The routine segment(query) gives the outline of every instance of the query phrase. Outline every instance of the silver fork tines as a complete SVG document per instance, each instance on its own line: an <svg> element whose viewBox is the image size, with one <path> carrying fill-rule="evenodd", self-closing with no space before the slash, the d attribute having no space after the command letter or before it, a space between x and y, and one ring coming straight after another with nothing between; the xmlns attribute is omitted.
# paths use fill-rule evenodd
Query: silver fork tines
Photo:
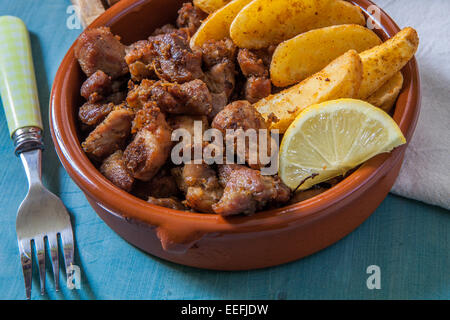
<svg viewBox="0 0 450 320"><path fill-rule="evenodd" d="M23 163L27 176L29 184L29 190L25 198L19 208L16 223L16 229L18 238L18 242L27 298L30 299L31 295L33 255L33 248L32 243L34 243L36 257L39 271L41 294L45 294L45 282L46 270L45 266L46 246L47 241L55 282L56 291L60 290L59 275L58 235L60 236L64 258L66 274L69 278L73 263L74 251L74 242L71 223L69 215L61 200L42 185L41 178L41 148L37 149L20 152L20 157Z"/></svg>
<svg viewBox="0 0 450 320"><path fill-rule="evenodd" d="M41 294L45 294L45 274L46 276L45 267L45 252L44 239L40 238L35 238L34 240L36 256L37 256L40 281Z"/></svg>
<svg viewBox="0 0 450 320"><path fill-rule="evenodd" d="M47 240L49 245L50 255L54 277L56 291L59 291L60 288L59 283L59 262L58 247L58 243L57 234L50 234L47 236Z"/></svg>
<svg viewBox="0 0 450 320"><path fill-rule="evenodd" d="M25 285L26 291L26 295L27 299L30 299L31 295L32 270L32 259L31 244L31 240L29 239L25 239L23 240L19 240L19 245L20 259L22 266Z"/></svg>

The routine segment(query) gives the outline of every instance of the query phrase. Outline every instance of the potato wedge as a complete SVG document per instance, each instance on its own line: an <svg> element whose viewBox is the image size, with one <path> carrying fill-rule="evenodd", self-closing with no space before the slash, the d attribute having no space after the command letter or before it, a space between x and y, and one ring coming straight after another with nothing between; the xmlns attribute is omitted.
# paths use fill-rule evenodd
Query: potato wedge
<svg viewBox="0 0 450 320"><path fill-rule="evenodd" d="M230 27L230 35L236 45L242 48L257 49L266 47L278 44L299 34L319 27L335 25L336 24L364 24L364 17L359 8L351 4L338 4L341 2L333 0L254 0L239 12ZM338 11L332 13L330 9Z"/></svg>
<svg viewBox="0 0 450 320"><path fill-rule="evenodd" d="M296 85L289 88L279 93L272 95L261 100L254 104L255 108L259 111L269 124L271 129L278 129L280 133L284 133L292 122L301 111L310 105L330 100L342 98L351 98L357 95L362 78L362 65L361 60L358 54L355 50L351 50L333 61L322 70Z"/></svg>
<svg viewBox="0 0 450 320"><path fill-rule="evenodd" d="M314 21L310 27L310 31L311 30L328 26L346 24L357 24L363 26L366 24L365 18L360 8L354 5L349 2L341 0L330 1L328 8L318 13L318 18Z"/></svg>
<svg viewBox="0 0 450 320"><path fill-rule="evenodd" d="M273 55L270 70L270 76L273 84L280 87L284 87L301 81L322 69L333 60L349 50L353 49L359 52L367 50L382 43L381 39L372 31L359 25L353 24L326 27L309 31L299 35L278 45Z"/></svg>
<svg viewBox="0 0 450 320"><path fill-rule="evenodd" d="M232 0L193 0L194 5L204 11L204 12L211 13L219 9L231 1Z"/></svg>
<svg viewBox="0 0 450 320"><path fill-rule="evenodd" d="M229 3L208 16L208 18L204 21L197 31L193 36L190 41L190 47L193 49L197 47L201 47L204 42L211 39L216 40L220 40L226 37L230 37L229 32L231 23L242 8L253 0L234 0Z"/></svg>
<svg viewBox="0 0 450 320"><path fill-rule="evenodd" d="M396 74L383 85L374 93L368 97L366 101L382 109L386 112L389 113L394 105L395 102L402 88L403 84L403 76L401 72L397 72Z"/></svg>
<svg viewBox="0 0 450 320"><path fill-rule="evenodd" d="M382 44L360 53L360 55L363 65L363 70L364 74L362 83L359 91L358 98L365 100L376 91L385 83L404 67L408 61L412 58L417 50L419 42L418 34L413 28L407 27L399 32L393 37Z"/></svg>

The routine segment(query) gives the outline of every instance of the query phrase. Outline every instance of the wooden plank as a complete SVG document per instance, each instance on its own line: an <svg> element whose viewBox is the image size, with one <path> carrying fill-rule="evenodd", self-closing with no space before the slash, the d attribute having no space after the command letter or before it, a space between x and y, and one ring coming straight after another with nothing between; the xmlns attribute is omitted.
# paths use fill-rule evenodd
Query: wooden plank
<svg viewBox="0 0 450 320"><path fill-rule="evenodd" d="M105 12L105 8L101 0L70 0L74 5L78 7L79 18L84 28L90 24L99 16L104 12Z"/></svg>

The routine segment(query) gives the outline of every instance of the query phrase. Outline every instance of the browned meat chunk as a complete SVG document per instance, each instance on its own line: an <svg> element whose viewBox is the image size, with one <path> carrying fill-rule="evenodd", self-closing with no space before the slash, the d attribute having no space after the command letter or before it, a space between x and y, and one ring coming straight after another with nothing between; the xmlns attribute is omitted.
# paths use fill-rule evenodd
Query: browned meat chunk
<svg viewBox="0 0 450 320"><path fill-rule="evenodd" d="M149 181L144 181L136 180L136 181L133 187L132 194L144 200L147 200L149 196L157 198L162 198L177 197L180 192L175 181L175 179L172 175L169 166L163 166L153 178Z"/></svg>
<svg viewBox="0 0 450 320"><path fill-rule="evenodd" d="M135 138L126 148L124 154L125 165L135 178L145 181L149 181L165 163L169 155L172 146L171 137L171 129L166 122L164 114L160 112L160 109L151 104L147 104L145 107L137 112L133 125L133 132L137 132Z"/></svg>
<svg viewBox="0 0 450 320"><path fill-rule="evenodd" d="M156 36L159 35L173 32L177 30L172 24L168 24L164 25L160 28L155 29L155 30L152 34L152 36Z"/></svg>
<svg viewBox="0 0 450 320"><path fill-rule="evenodd" d="M235 62L237 49L235 45L232 40L228 38L224 38L223 40L208 40L203 44L201 48L203 61L206 67L211 67L222 62L226 61Z"/></svg>
<svg viewBox="0 0 450 320"><path fill-rule="evenodd" d="M234 215L242 213L247 214L252 214L257 211L263 209L267 204L274 203L283 203L288 201L290 197L290 189L282 183L278 177L268 176L262 175L260 171L251 169L245 166L237 165L224 165L219 167L220 182L225 186L223 195L219 202L212 206L214 212L226 216Z"/></svg>
<svg viewBox="0 0 450 320"><path fill-rule="evenodd" d="M263 77L252 77L254 76L248 78L244 89L245 99L251 103L255 103L261 99L266 97L270 95L272 86L270 79Z"/></svg>
<svg viewBox="0 0 450 320"><path fill-rule="evenodd" d="M188 41L189 41L190 37L189 30L185 28L178 29L171 24L167 24L159 28L157 28L148 39L151 41L152 40L154 36L163 35L161 34L175 33L177 34Z"/></svg>
<svg viewBox="0 0 450 320"><path fill-rule="evenodd" d="M177 199L173 198L163 198L149 197L147 201L148 202L155 205L172 209L176 210L180 210L184 211L188 209Z"/></svg>
<svg viewBox="0 0 450 320"><path fill-rule="evenodd" d="M172 172L176 179L179 189L185 193L186 197L185 205L197 211L208 213L212 213L212 205L216 203L222 196L223 189L219 183L216 173L212 168L205 164L187 164L182 168L175 168Z"/></svg>
<svg viewBox="0 0 450 320"><path fill-rule="evenodd" d="M210 113L208 115L208 120L211 122L218 113L223 110L226 105L228 104L228 100L229 100L226 93L222 92L223 93L213 93L211 94L212 100L212 109Z"/></svg>
<svg viewBox="0 0 450 320"><path fill-rule="evenodd" d="M128 83L129 89L126 100L128 105L132 108L136 110L141 109L146 104L153 101L152 97L153 95L152 91L154 86L157 81L153 80L143 79L139 85L134 83L132 80Z"/></svg>
<svg viewBox="0 0 450 320"><path fill-rule="evenodd" d="M235 145L239 138L245 141L245 161L253 168L261 168L262 166L258 155L259 149L259 130L261 129L266 130L267 136L267 155L270 156L271 144L271 140L270 133L263 117L259 113L248 101L243 100L241 101L236 101L228 105L220 112L217 115L212 122L211 127L219 130L225 135L227 140L235 141ZM256 154L251 153L250 143L245 138L245 132L250 129L254 129L258 139L258 145L254 148L253 148ZM226 133L227 129L232 129L236 131L232 134Z"/></svg>
<svg viewBox="0 0 450 320"><path fill-rule="evenodd" d="M253 51L263 62L266 67L269 68L272 60L273 54L277 46L276 45L272 45L266 48L260 49L258 49Z"/></svg>
<svg viewBox="0 0 450 320"><path fill-rule="evenodd" d="M227 61L220 63L213 66L207 71L205 73L204 79L210 91L217 94L225 93L228 99L234 90L235 84L235 68L234 63Z"/></svg>
<svg viewBox="0 0 450 320"><path fill-rule="evenodd" d="M130 192L133 186L134 179L126 169L123 159L123 150L117 150L117 151L104 160L104 161L100 168L101 173L116 186L128 192Z"/></svg>
<svg viewBox="0 0 450 320"><path fill-rule="evenodd" d="M81 34L76 43L74 48L75 56L78 60L81 67L85 74L89 77L97 71L100 70L107 74L113 79L128 73L128 68L124 58L125 58L125 46L120 42L120 38L113 35L109 28L103 27L86 30Z"/></svg>
<svg viewBox="0 0 450 320"><path fill-rule="evenodd" d="M258 50L254 52L247 49L240 49L238 55L238 60L242 73L248 78L244 88L244 93L245 99L252 103L254 103L271 94L271 88L272 90L271 82L268 78L269 74L268 70L270 65L271 55L268 50Z"/></svg>
<svg viewBox="0 0 450 320"><path fill-rule="evenodd" d="M235 63L236 55L236 47L230 39L226 38L222 40L209 40L204 43L201 49L206 70L204 79L210 91L215 94L221 94L226 93L227 100L232 94L236 84L236 67ZM228 99L224 105L216 105L212 108L215 110L215 114L223 108L228 103Z"/></svg>
<svg viewBox="0 0 450 320"><path fill-rule="evenodd" d="M161 92L165 91L170 94L177 101L177 105L167 105L164 109L167 113L182 114L207 115L211 110L211 102L212 100L211 95L205 83L198 79L179 85L174 85L168 86L166 91L164 87L160 85L159 90L161 91L160 95L165 95ZM159 98L159 93L155 95ZM156 101L160 100L157 97Z"/></svg>
<svg viewBox="0 0 450 320"><path fill-rule="evenodd" d="M127 93L124 91L118 91L120 92L115 92L105 98L105 102L108 103L112 103L116 105L122 104L126 102Z"/></svg>
<svg viewBox="0 0 450 320"><path fill-rule="evenodd" d="M169 118L168 117L168 122L170 126L171 126L173 130L179 129L183 129L187 130L190 134L193 141L194 135L194 130L195 122L202 122L200 123L199 123L201 130L201 134L206 130L207 130L209 125L206 116L193 116L183 115L179 115L177 116L173 116Z"/></svg>
<svg viewBox="0 0 450 320"><path fill-rule="evenodd" d="M137 109L141 108L146 103L153 100L163 112L174 114L208 115L212 108L211 104L212 98L210 93L205 83L198 79L182 84L161 82L144 79L139 86L135 86L128 94L127 101L130 106Z"/></svg>
<svg viewBox="0 0 450 320"><path fill-rule="evenodd" d="M108 156L117 150L122 149L129 135L134 114L131 110L123 108L117 108L109 113L109 114L102 123L97 126L94 131L91 132L87 138L82 144L82 146L87 155L94 159L100 160Z"/></svg>
<svg viewBox="0 0 450 320"><path fill-rule="evenodd" d="M111 84L112 86L111 78L101 70L98 70L87 79L83 84L81 88L81 95L87 100L93 103L97 102L101 100L111 92Z"/></svg>
<svg viewBox="0 0 450 320"><path fill-rule="evenodd" d="M94 127L101 123L106 117L115 107L113 103L109 103L105 104L87 102L81 107L80 107L78 115L80 121L89 128Z"/></svg>
<svg viewBox="0 0 450 320"><path fill-rule="evenodd" d="M208 120L206 116L192 116L181 115L177 116L173 116L168 119L169 124L173 130L182 129L186 130L186 132L191 137L186 141L184 135L179 136L180 138L177 143L172 150L173 155L178 151L179 156L186 160L194 160L196 154L199 159L201 159L203 154L203 148L208 144L203 141L203 133L208 129L209 125ZM190 150L190 155L184 154L184 150ZM195 133L196 127L198 131L196 136ZM197 155L195 152L198 151Z"/></svg>
<svg viewBox="0 0 450 320"><path fill-rule="evenodd" d="M211 127L218 129L224 133L226 129L235 129L242 128L243 130L252 129L265 129L267 128L263 117L259 113L248 101L243 100L241 101L235 101L228 105L215 117Z"/></svg>
<svg viewBox="0 0 450 320"><path fill-rule="evenodd" d="M242 73L247 77L253 76L260 77L268 77L268 69L263 60L257 55L251 51L247 49L239 49L238 55L237 59L241 69Z"/></svg>
<svg viewBox="0 0 450 320"><path fill-rule="evenodd" d="M178 12L177 25L180 28L186 28L191 36L195 33L200 26L202 22L208 15L208 14L204 12L200 9L194 6L190 2L186 2Z"/></svg>
<svg viewBox="0 0 450 320"><path fill-rule="evenodd" d="M141 40L132 44L126 49L126 53L125 60L128 65L130 71L131 77L134 81L140 81L144 79L148 79L155 78L156 74L154 68L153 61L155 57L152 46L150 41L146 40Z"/></svg>
<svg viewBox="0 0 450 320"><path fill-rule="evenodd" d="M125 59L130 69L131 74L134 80L141 80L147 78L153 78L155 74L159 79L171 82L183 83L200 78L204 75L201 68L201 52L192 52L189 46L188 41L180 32L172 32L153 36L146 40L139 41L129 47Z"/></svg>

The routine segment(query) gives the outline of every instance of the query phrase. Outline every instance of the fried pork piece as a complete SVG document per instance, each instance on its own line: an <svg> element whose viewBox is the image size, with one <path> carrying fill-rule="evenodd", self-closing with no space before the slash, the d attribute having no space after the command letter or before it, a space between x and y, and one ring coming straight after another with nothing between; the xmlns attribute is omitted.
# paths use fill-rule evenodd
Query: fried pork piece
<svg viewBox="0 0 450 320"><path fill-rule="evenodd" d="M117 91L119 92L115 92L110 95L106 97L104 101L107 103L112 103L116 105L118 105L122 104L126 102L127 92L125 91Z"/></svg>
<svg viewBox="0 0 450 320"><path fill-rule="evenodd" d="M237 59L241 69L242 73L247 77L253 76L258 77L268 77L269 74L268 69L263 60L258 55L251 51L247 49L239 49L238 55Z"/></svg>
<svg viewBox="0 0 450 320"><path fill-rule="evenodd" d="M105 27L98 28L85 30L78 39L75 45L75 56L78 60L81 67L85 74L89 77L99 70L101 70L113 79L117 78L128 73L128 67L125 61L125 46L120 42L120 38L112 34L109 28Z"/></svg>
<svg viewBox="0 0 450 320"><path fill-rule="evenodd" d="M207 84L208 88L211 92L216 94L225 93L227 98L230 97L235 87L235 67L234 63L227 61L220 63L213 66L207 71L205 73L203 80Z"/></svg>
<svg viewBox="0 0 450 320"><path fill-rule="evenodd" d="M194 34L200 26L202 21L209 15L197 7L193 6L191 2L185 2L181 8L178 12L178 17L176 23L179 28L186 28L189 32L190 36L194 35Z"/></svg>
<svg viewBox="0 0 450 320"><path fill-rule="evenodd" d="M128 65L131 77L134 81L140 81L144 79L151 79L156 78L153 61L155 57L154 51L149 40L139 40L126 48L126 53L125 60Z"/></svg>
<svg viewBox="0 0 450 320"><path fill-rule="evenodd" d="M245 84L244 91L245 98L251 103L255 103L261 99L266 97L270 95L272 87L270 79L263 77L256 77L250 76Z"/></svg>
<svg viewBox="0 0 450 320"><path fill-rule="evenodd" d="M164 114L154 104L150 103L137 112L136 116L133 122L133 132L137 132L133 140L126 148L124 154L124 159L126 167L130 171L134 178L139 179L144 181L148 181L153 178L158 171L165 163L169 155L172 146L171 137L171 129L166 122Z"/></svg>
<svg viewBox="0 0 450 320"><path fill-rule="evenodd" d="M221 40L208 40L203 44L201 48L203 61L206 67L211 67L222 62L227 61L234 62L236 58L237 47L230 38L225 38Z"/></svg>
<svg viewBox="0 0 450 320"><path fill-rule="evenodd" d="M176 183L175 178L171 173L171 169L167 166L163 166L157 173L150 181L144 181L136 180L136 181L133 187L132 194L142 199L147 200L148 197L163 198L178 197L180 193Z"/></svg>
<svg viewBox="0 0 450 320"><path fill-rule="evenodd" d="M125 108L117 108L109 113L107 117L93 130L82 144L83 149L89 157L98 160L103 159L117 150L122 149L130 133L134 112Z"/></svg>
<svg viewBox="0 0 450 320"><path fill-rule="evenodd" d="M223 216L227 216L239 214L252 214L259 210L263 209L267 205L273 203L283 203L288 201L290 197L290 189L282 183L280 179L276 176L263 176L259 170L254 170L242 165L221 165L219 168L219 176L221 184L225 185L223 195L219 201L212 206L214 212Z"/></svg>
<svg viewBox="0 0 450 320"><path fill-rule="evenodd" d="M236 86L236 66L235 62L237 49L231 39L227 38L221 40L209 40L204 43L201 48L204 66L206 70L203 79L211 93L212 97L212 109L208 117L211 121L228 103L229 99L233 92Z"/></svg>
<svg viewBox="0 0 450 320"><path fill-rule="evenodd" d="M189 30L185 28L181 28L179 29L170 24L166 24L160 28L155 29L151 36L147 39L151 41L155 36L171 33L174 33L185 39L185 40L189 42L190 36Z"/></svg>
<svg viewBox="0 0 450 320"><path fill-rule="evenodd" d="M116 106L112 103L104 103L106 104L99 103L95 103L87 102L80 107L78 115L79 119L87 128L91 128L96 126L102 122L106 117Z"/></svg>
<svg viewBox="0 0 450 320"><path fill-rule="evenodd" d="M226 106L225 109L216 116L212 124L212 127L218 129L223 132L227 129L235 129L242 128L243 130L252 129L267 129L265 121L259 113L249 102L244 100L235 101Z"/></svg>
<svg viewBox="0 0 450 320"><path fill-rule="evenodd" d="M202 133L207 130L209 126L207 117L205 116L178 115L174 116L172 116L167 119L168 123L172 128L174 130L179 129L183 129L187 130L190 134L193 141L194 136L194 132L195 122L200 122L201 131L200 134L204 134Z"/></svg>
<svg viewBox="0 0 450 320"><path fill-rule="evenodd" d="M98 70L87 79L83 84L81 88L81 96L93 103L100 101L110 93L112 89L112 83L111 78L107 74L100 70Z"/></svg>
<svg viewBox="0 0 450 320"><path fill-rule="evenodd" d="M274 52L276 50L277 46L278 45L270 45L269 47L255 50L254 51L257 56L262 59L266 67L269 69L270 67Z"/></svg>
<svg viewBox="0 0 450 320"><path fill-rule="evenodd" d="M248 78L244 88L244 93L245 99L252 103L254 103L271 94L271 82L268 78L269 74L269 68L271 56L268 58L267 50L260 50L253 52L247 49L240 49L238 55L237 59L243 74Z"/></svg>
<svg viewBox="0 0 450 320"><path fill-rule="evenodd" d="M269 73L269 69L272 59L273 54L277 46L272 46L263 49L251 50L243 48L239 49L237 59L242 72L246 77L254 76L261 77L268 77Z"/></svg>
<svg viewBox="0 0 450 320"><path fill-rule="evenodd" d="M127 170L124 164L123 157L123 150L118 150L104 160L100 168L101 173L116 186L128 192L132 190L134 179Z"/></svg>
<svg viewBox="0 0 450 320"><path fill-rule="evenodd" d="M160 28L155 29L153 33L152 32L152 36L155 36L168 33L174 32L176 29L177 31L176 27L171 24L168 24L164 25Z"/></svg>
<svg viewBox="0 0 450 320"><path fill-rule="evenodd" d="M178 140L182 145L183 149L179 150L179 156L181 157L186 156L187 159L189 156L184 154L184 150L190 149L190 160L195 160L196 150L199 152L197 156L201 158L203 154L203 149L207 144L207 142L203 141L203 133L209 128L209 124L207 116L197 116L179 115L177 116L172 116L168 118L168 122L173 130L182 129L186 130L190 134L190 139L185 141L183 136ZM196 124L199 130L195 136L195 128ZM175 152L175 149L172 149L172 152ZM199 146L196 149L195 146Z"/></svg>
<svg viewBox="0 0 450 320"><path fill-rule="evenodd" d="M259 141L260 137L259 134L259 130L262 129L266 130L267 135L266 139L267 143L267 154L270 155L271 145L271 139L269 130L264 119L254 107L247 101L242 100L240 101L235 101L228 105L220 112L217 115L212 122L211 127L219 130L226 136L226 139L235 139L235 145L239 136L243 134L250 129L254 129ZM250 154L250 147L248 141L246 141L245 148L245 159L249 166L253 168L258 169L262 167L258 154ZM226 134L226 129L232 129L234 130L241 129L245 132L236 131L233 135ZM255 152L259 153L259 146L257 146Z"/></svg>
<svg viewBox="0 0 450 320"><path fill-rule="evenodd" d="M224 109L224 108L228 103L229 98L228 98L226 92L221 92L223 93L211 93L212 101L212 107L211 111L208 115L208 120L211 122L218 113Z"/></svg>
<svg viewBox="0 0 450 320"><path fill-rule="evenodd" d="M155 205L164 207L176 210L187 210L187 209L183 204L182 202L177 199L173 198L163 198L149 197L147 201L148 202Z"/></svg>
<svg viewBox="0 0 450 320"><path fill-rule="evenodd" d="M125 59L129 67L133 79L139 81L146 78L153 78L155 74L159 79L171 82L183 83L203 77L203 72L201 68L201 52L192 52L189 46L188 39L184 36L182 31L175 31L173 32L160 34L155 36L151 36L148 40L142 40L135 43L128 47Z"/></svg>
<svg viewBox="0 0 450 320"><path fill-rule="evenodd" d="M185 164L185 166L181 168L173 168L172 173L176 179L179 189L186 193L184 204L189 207L197 211L205 213L213 213L212 207L222 196L223 189L219 183L215 170L205 164Z"/></svg>
<svg viewBox="0 0 450 320"><path fill-rule="evenodd" d="M128 92L127 102L132 108L139 109L149 101L154 101L163 112L173 114L206 115L210 113L212 109L211 103L212 99L211 95L205 83L198 79L181 84L164 82L160 81L155 81L144 79L139 86L135 86Z"/></svg>
<svg viewBox="0 0 450 320"><path fill-rule="evenodd" d="M235 62L237 49L231 39L226 38L222 40L208 40L202 45L201 49L203 60L206 69L204 80L207 83L208 87L212 93L219 94L225 92L228 99L235 88L235 83L236 67Z"/></svg>

